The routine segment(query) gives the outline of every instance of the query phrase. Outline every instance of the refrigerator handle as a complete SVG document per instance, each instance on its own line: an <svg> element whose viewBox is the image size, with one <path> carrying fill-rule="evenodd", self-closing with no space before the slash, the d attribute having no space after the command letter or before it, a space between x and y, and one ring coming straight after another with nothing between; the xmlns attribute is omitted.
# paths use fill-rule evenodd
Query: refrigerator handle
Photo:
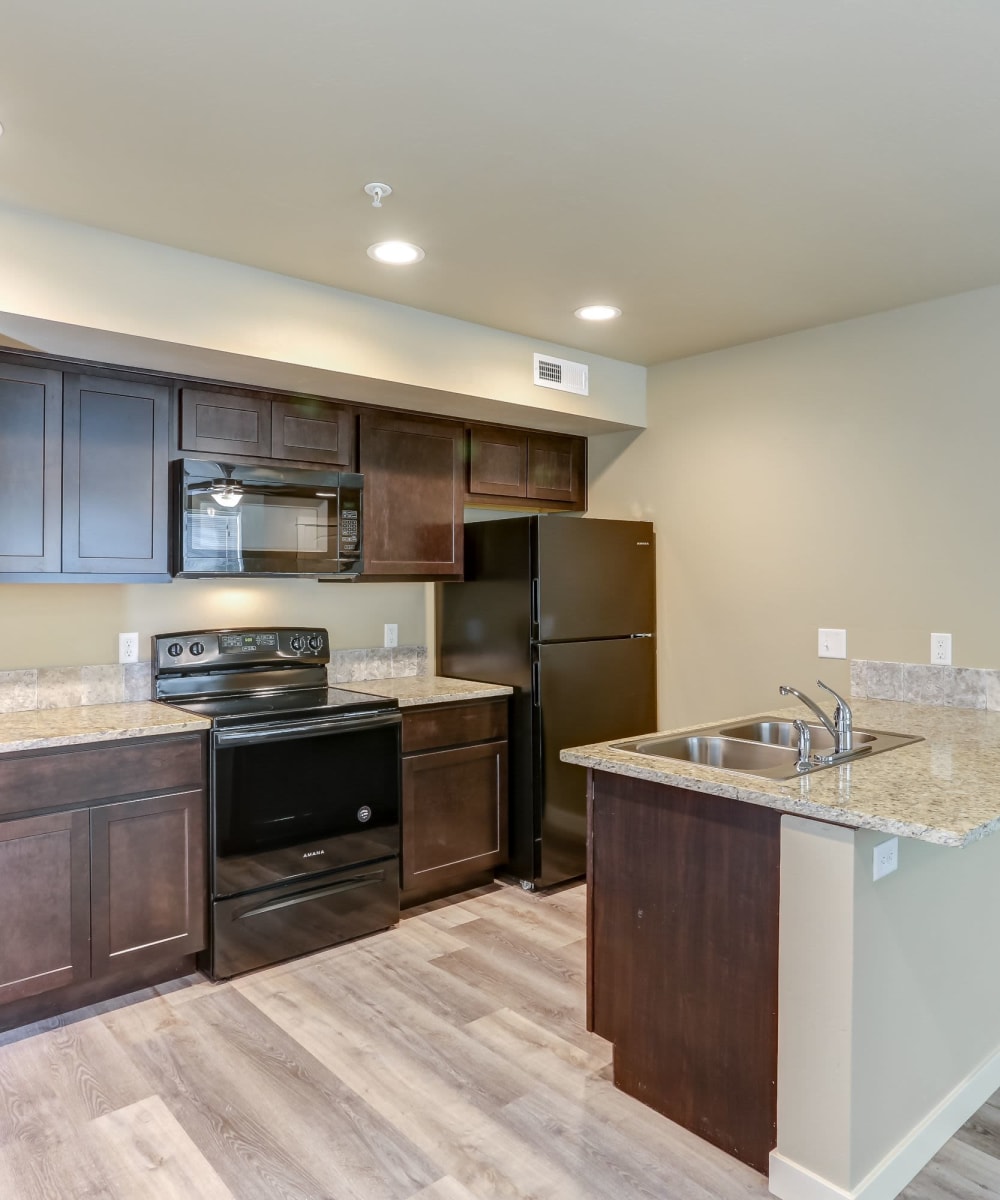
<svg viewBox="0 0 1000 1200"><path fill-rule="evenodd" d="M533 706L538 707L540 703L540 664L537 660L532 663L532 700Z"/></svg>
<svg viewBox="0 0 1000 1200"><path fill-rule="evenodd" d="M539 623L539 581L538 577L533 577L531 585L531 620L536 629Z"/></svg>

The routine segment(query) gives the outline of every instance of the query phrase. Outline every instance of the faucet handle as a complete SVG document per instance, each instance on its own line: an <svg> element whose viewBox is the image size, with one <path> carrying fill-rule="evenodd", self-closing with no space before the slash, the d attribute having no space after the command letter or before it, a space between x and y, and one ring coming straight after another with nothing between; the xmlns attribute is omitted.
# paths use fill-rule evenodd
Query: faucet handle
<svg viewBox="0 0 1000 1200"><path fill-rule="evenodd" d="M826 684L821 680L817 679L817 684L822 688L834 696L842 713L848 723L851 719L851 709L849 703L837 692L833 688Z"/></svg>

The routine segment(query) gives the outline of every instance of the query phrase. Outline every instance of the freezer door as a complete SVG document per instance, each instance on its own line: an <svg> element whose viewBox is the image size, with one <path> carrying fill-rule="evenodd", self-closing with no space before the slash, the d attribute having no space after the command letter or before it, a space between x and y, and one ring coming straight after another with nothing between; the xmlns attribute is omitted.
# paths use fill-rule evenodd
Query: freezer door
<svg viewBox="0 0 1000 1200"><path fill-rule="evenodd" d="M534 698L537 702L536 799L539 806L540 869L535 884L546 886L585 874L586 830L586 770L559 761L560 749L656 731L655 642L651 637L541 645L536 658Z"/></svg>
<svg viewBox="0 0 1000 1200"><path fill-rule="evenodd" d="M655 630L655 541L651 522L593 520L551 515L537 518L535 613L537 641L562 641L621 636Z"/></svg>

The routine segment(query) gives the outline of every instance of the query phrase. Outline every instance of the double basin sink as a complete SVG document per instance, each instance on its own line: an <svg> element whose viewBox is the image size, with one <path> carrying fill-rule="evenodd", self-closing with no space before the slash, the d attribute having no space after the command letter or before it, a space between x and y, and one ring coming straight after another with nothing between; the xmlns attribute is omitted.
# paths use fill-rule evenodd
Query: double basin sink
<svg viewBox="0 0 1000 1200"><path fill-rule="evenodd" d="M734 771L749 775L784 781L837 763L811 762L800 767L798 763L798 733L792 721L769 716L742 723L725 723L671 735L648 735L613 744L615 749ZM858 756L840 761L856 761L878 753L922 740L919 736L855 729L853 735L854 748ZM834 740L823 724L809 724L812 754L823 756L834 752Z"/></svg>

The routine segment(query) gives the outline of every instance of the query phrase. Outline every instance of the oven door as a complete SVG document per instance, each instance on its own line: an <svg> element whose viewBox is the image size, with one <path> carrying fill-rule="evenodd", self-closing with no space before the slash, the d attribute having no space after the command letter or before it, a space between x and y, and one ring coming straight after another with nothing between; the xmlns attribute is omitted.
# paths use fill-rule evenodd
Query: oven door
<svg viewBox="0 0 1000 1200"><path fill-rule="evenodd" d="M213 738L213 897L231 896L324 872L398 855L401 775L400 741L401 715L396 711L359 713L215 731Z"/></svg>

